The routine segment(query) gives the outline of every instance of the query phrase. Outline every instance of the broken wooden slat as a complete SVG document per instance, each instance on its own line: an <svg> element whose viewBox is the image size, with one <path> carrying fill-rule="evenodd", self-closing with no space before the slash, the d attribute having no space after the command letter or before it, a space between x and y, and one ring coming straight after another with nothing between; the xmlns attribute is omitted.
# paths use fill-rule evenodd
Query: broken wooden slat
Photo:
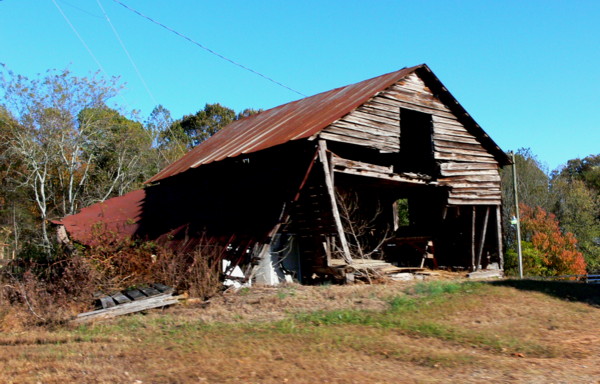
<svg viewBox="0 0 600 384"><path fill-rule="evenodd" d="M123 304L131 302L131 299L119 292L111 296L112 299L118 304Z"/></svg>
<svg viewBox="0 0 600 384"><path fill-rule="evenodd" d="M326 153L326 142L323 140L319 140L318 145L319 158L323 166L326 187L330 198L334 220L342 248L344 260L349 264L352 264L352 259L343 228L341 218L339 212L336 198L333 183L333 179L330 170Z"/></svg>
<svg viewBox="0 0 600 384"><path fill-rule="evenodd" d="M490 209L489 205L486 209L483 226L481 238L479 248L477 261L476 270L479 270L481 266L481 262L483 250L485 242L487 232L487 228L490 210Z"/></svg>
<svg viewBox="0 0 600 384"><path fill-rule="evenodd" d="M102 297L98 299L103 309L104 308L110 308L116 306L116 304L112 297L108 296L104 297Z"/></svg>
<svg viewBox="0 0 600 384"><path fill-rule="evenodd" d="M171 293L175 290L173 288L160 283L154 283L153 282L152 287L163 293Z"/></svg>
<svg viewBox="0 0 600 384"><path fill-rule="evenodd" d="M123 292L124 294L132 300L134 301L144 299L148 297L144 294L144 293L137 289L131 289L133 290L128 290Z"/></svg>
<svg viewBox="0 0 600 384"><path fill-rule="evenodd" d="M154 296L161 294L162 293L158 290L154 288L150 287L144 287L138 289L145 295L149 297Z"/></svg>

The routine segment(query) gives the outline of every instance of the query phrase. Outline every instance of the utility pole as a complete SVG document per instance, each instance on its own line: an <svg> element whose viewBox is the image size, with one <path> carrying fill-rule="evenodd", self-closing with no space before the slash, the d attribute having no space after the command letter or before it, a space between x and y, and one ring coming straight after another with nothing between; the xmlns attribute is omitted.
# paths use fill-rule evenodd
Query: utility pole
<svg viewBox="0 0 600 384"><path fill-rule="evenodd" d="M519 210L518 194L517 189L517 183L516 164L514 152L511 152L512 160L513 185L514 191L514 197L516 217L517 244L518 256L519 278L523 280L522 248L521 245L520 217Z"/></svg>

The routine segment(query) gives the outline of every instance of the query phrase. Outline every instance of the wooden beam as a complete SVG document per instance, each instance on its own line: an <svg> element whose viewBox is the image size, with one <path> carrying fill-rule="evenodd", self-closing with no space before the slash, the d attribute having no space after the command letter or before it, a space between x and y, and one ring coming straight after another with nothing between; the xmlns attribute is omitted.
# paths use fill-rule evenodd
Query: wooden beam
<svg viewBox="0 0 600 384"><path fill-rule="evenodd" d="M482 235L480 241L476 270L480 269L481 264L481 260L487 232L487 227L489 218L490 208L491 207L487 206L486 209L482 231Z"/></svg>
<svg viewBox="0 0 600 384"><path fill-rule="evenodd" d="M325 175L325 182L332 208L332 212L342 248L344 261L349 264L352 264L352 259L342 223L336 198L335 193L332 176L327 156L326 142L323 140L318 140L319 157L323 166L323 170Z"/></svg>
<svg viewBox="0 0 600 384"><path fill-rule="evenodd" d="M381 179L406 183L425 185L435 185L438 183L415 175L403 174L394 173L393 166L382 166L358 161L345 159L334 155L332 157L333 169L335 172L353 175L356 175Z"/></svg>
<svg viewBox="0 0 600 384"><path fill-rule="evenodd" d="M499 260L499 266L502 271L503 269L503 265L504 261L503 254L502 231L501 214L501 206L497 204L496 208L496 212L497 232L498 252Z"/></svg>
<svg viewBox="0 0 600 384"><path fill-rule="evenodd" d="M475 270L475 251L476 243L475 245L476 239L476 206L472 206L472 210L471 241L471 252L472 270Z"/></svg>

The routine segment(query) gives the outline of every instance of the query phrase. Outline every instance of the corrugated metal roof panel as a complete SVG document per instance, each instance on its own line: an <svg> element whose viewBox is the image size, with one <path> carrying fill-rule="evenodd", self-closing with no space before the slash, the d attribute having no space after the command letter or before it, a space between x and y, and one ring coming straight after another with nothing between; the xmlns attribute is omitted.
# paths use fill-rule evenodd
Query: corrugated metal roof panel
<svg viewBox="0 0 600 384"><path fill-rule="evenodd" d="M147 181L151 183L167 178L208 163L258 151L291 141L310 137L349 113L406 76L423 68L422 74L426 74L429 84L437 89L442 100L462 119L466 119L467 126L485 145L494 155L501 165L510 164L508 157L471 117L425 64L406 68L357 83L335 89L279 106L252 116L233 122L199 145Z"/></svg>
<svg viewBox="0 0 600 384"><path fill-rule="evenodd" d="M134 236L139 229L142 216L143 207L143 203L146 197L146 189L140 189L128 193L122 196L112 198L100 203L94 204L81 210L78 214L67 216L61 220L56 220L52 223L65 226L72 240L83 244L92 245L102 244L102 242L108 240L102 236L109 233L119 241Z"/></svg>
<svg viewBox="0 0 600 384"><path fill-rule="evenodd" d="M227 158L258 151L294 140L307 138L318 132L364 103L380 91L384 90L396 82L424 65L420 65L390 73L354 84L332 90L282 105L249 117L233 122L218 132L209 139L193 149L180 159L168 166L147 182L155 182L199 166Z"/></svg>

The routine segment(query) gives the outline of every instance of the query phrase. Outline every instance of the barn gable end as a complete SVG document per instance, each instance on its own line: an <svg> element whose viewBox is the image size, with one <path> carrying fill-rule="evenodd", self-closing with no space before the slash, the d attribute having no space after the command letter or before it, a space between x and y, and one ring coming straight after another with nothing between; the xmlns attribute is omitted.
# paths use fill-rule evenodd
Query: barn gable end
<svg viewBox="0 0 600 384"><path fill-rule="evenodd" d="M483 146L478 137L469 131L452 110L442 102L425 83L418 72L413 72L381 92L349 114L331 124L320 133L319 137L330 141L353 144L378 150L383 153L402 153L402 128L401 110L416 111L431 117L431 138L432 144L430 157L438 164L437 174L433 175L440 185L449 187L448 205L501 205L500 179L499 171L500 165L493 154Z"/></svg>

